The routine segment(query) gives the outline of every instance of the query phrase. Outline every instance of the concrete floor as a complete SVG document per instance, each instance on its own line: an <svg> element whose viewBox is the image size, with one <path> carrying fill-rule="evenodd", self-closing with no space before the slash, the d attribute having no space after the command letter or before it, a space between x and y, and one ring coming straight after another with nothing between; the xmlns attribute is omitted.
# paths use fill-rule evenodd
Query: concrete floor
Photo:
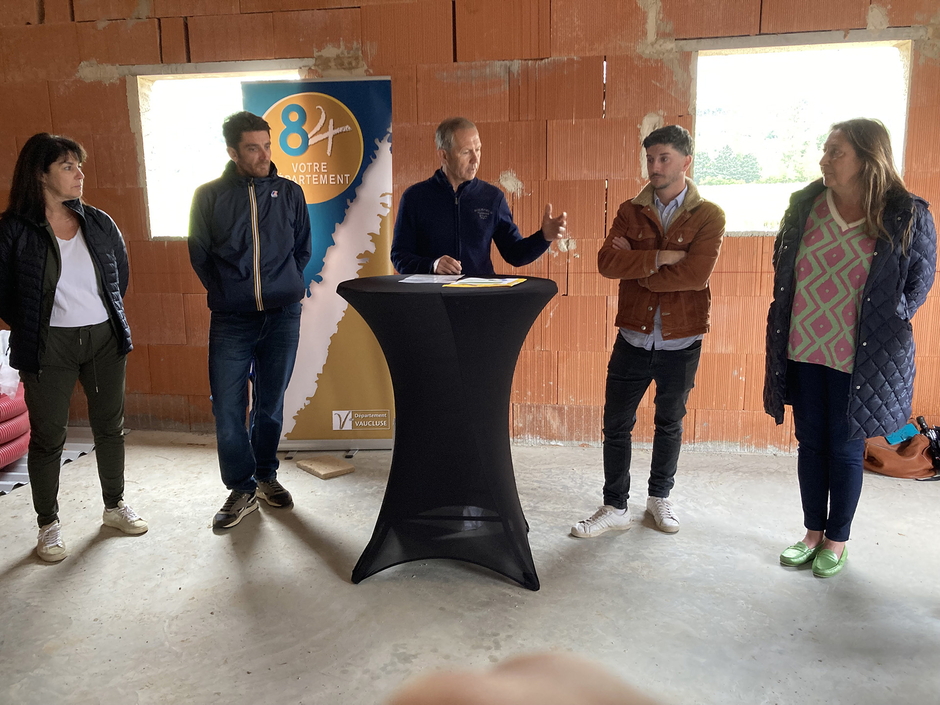
<svg viewBox="0 0 940 705"><path fill-rule="evenodd" d="M570 525L595 510L602 477L600 448L517 447L513 450L521 501L531 527L530 542L543 588L534 594L482 568L457 562L427 561L395 567L353 586L348 576L372 532L382 495L391 453L373 450L355 455L356 473L324 482L284 461L279 477L296 497L293 511L263 508L220 536L209 525L224 498L211 437L135 431L128 436L126 500L151 522L149 534L130 538L100 525L101 505L92 454L63 467L60 500L63 533L71 555L59 565L43 564L34 554L36 531L28 487L0 498L0 610L0 703L205 703L378 704L407 677L438 668L484 666L516 654L552 649L585 654L666 704L940 703L940 522L937 511L940 485L867 475L845 573L827 581L778 564L778 552L802 535L794 457L685 452L675 492L683 530L672 536L657 532L643 515L647 451L635 453L634 529L584 541L568 537Z"/></svg>

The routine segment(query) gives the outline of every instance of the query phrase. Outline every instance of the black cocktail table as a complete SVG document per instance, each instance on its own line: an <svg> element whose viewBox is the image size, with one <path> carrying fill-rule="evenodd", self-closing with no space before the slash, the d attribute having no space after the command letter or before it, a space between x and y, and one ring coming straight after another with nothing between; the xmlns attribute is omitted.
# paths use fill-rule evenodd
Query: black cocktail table
<svg viewBox="0 0 940 705"><path fill-rule="evenodd" d="M458 559L487 567L535 591L540 588L527 538L527 524L520 505L513 472L509 432L510 393L515 364L529 328L558 289L552 280L529 278L513 287L466 289L402 282L403 276L383 276L341 282L336 291L358 311L374 333L385 354L394 388L396 421L394 449L385 496L372 537L352 573L354 584L384 569L405 562L435 558Z"/></svg>

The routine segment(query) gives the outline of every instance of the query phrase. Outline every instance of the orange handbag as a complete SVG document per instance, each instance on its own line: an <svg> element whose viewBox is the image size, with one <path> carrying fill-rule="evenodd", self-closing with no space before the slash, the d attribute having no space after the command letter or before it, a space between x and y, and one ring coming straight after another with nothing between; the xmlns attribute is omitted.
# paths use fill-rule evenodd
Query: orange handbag
<svg viewBox="0 0 940 705"><path fill-rule="evenodd" d="M924 434L918 434L893 446L883 437L873 437L865 440L864 461L864 469L888 476L907 479L924 479L938 476L930 449L930 441Z"/></svg>

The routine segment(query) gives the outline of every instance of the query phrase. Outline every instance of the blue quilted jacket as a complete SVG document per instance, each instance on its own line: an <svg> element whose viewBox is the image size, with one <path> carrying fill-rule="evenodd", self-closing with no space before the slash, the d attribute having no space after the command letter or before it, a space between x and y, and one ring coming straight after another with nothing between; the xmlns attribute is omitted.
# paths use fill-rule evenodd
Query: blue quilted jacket
<svg viewBox="0 0 940 705"><path fill-rule="evenodd" d="M880 237L877 241L858 319L857 346L847 409L852 440L890 434L905 424L911 415L915 361L911 318L925 300L934 280L936 261L936 230L926 201L905 192L888 199L884 213L884 223L893 243ZM814 200L825 188L820 179L792 195L775 242L773 257L774 271L774 297L768 313L764 394L764 409L780 425L784 420L784 405L790 403L787 387L787 348L795 284L794 269L806 222ZM901 254L900 237L912 217L913 222L911 247L907 255Z"/></svg>

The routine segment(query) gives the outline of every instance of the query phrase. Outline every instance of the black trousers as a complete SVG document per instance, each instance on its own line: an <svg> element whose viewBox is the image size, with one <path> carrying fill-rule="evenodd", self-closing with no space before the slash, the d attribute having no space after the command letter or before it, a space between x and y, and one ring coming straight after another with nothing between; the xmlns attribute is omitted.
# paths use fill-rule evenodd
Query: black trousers
<svg viewBox="0 0 940 705"><path fill-rule="evenodd" d="M60 462L68 427L70 400L77 380L82 384L88 403L89 417L94 439L98 471L105 508L115 508L123 497L125 452L123 434L126 356L121 352L118 341L108 321L93 326L76 328L49 328L46 347L39 374L22 374L31 432L27 462L34 507L40 527L58 520L57 496L59 487Z"/></svg>
<svg viewBox="0 0 940 705"><path fill-rule="evenodd" d="M632 431L636 422L636 411L650 384L656 382L654 423L655 427L649 483L649 496L667 498L673 486L680 449L687 400L693 386L701 351L701 340L684 350L668 351L655 349L648 351L631 345L618 335L608 366L603 435L603 452L605 483L603 492L604 504L621 509L626 508L629 495L632 448Z"/></svg>

